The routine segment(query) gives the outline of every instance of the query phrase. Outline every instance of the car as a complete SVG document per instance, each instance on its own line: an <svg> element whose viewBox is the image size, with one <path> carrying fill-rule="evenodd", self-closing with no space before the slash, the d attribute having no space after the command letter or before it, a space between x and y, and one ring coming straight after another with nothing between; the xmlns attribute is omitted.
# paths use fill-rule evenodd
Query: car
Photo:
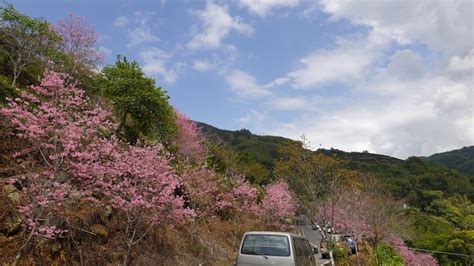
<svg viewBox="0 0 474 266"><path fill-rule="evenodd" d="M266 265L302 265L317 266L315 254L318 254L318 249L310 244L310 243L305 237L284 232L254 231L256 232L246 232L242 239L235 266Z"/></svg>
<svg viewBox="0 0 474 266"><path fill-rule="evenodd" d="M351 255L357 253L356 243L353 237L349 235L344 235L344 237L343 237L349 249Z"/></svg>
<svg viewBox="0 0 474 266"><path fill-rule="evenodd" d="M321 255L323 259L328 259L330 258L329 251L329 241L325 239L321 239L320 244ZM346 247L348 247L344 239L342 239L340 235L334 234L332 237L333 247L337 247L338 248L343 249Z"/></svg>

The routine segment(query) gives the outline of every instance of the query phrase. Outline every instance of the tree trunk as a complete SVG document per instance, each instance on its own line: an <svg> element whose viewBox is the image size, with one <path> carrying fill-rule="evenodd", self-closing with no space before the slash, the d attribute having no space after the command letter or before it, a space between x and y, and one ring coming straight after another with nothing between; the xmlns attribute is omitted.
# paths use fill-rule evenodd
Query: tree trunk
<svg viewBox="0 0 474 266"><path fill-rule="evenodd" d="M130 261L131 247L129 244L130 243L127 243L125 252L123 260L123 266L128 266Z"/></svg>
<svg viewBox="0 0 474 266"><path fill-rule="evenodd" d="M20 75L20 71L18 70L16 66L14 68L13 78L11 86L15 88L16 88L16 83L17 79L19 76Z"/></svg>
<svg viewBox="0 0 474 266"><path fill-rule="evenodd" d="M357 263L358 266L362 265L360 263L359 252L358 245L356 240L354 240L356 253Z"/></svg>
<svg viewBox="0 0 474 266"><path fill-rule="evenodd" d="M335 266L335 264L333 256L333 252L332 247L329 252L330 260L332 266Z"/></svg>
<svg viewBox="0 0 474 266"><path fill-rule="evenodd" d="M126 120L127 112L124 112L122 115L121 119L120 117L120 122L118 127L116 131L116 132L120 134L122 129L125 124Z"/></svg>
<svg viewBox="0 0 474 266"><path fill-rule="evenodd" d="M22 252L24 248L28 245L32 238L34 234L35 228L35 226L34 226L31 231L28 238L25 242L20 248L18 252L12 265L12 266L16 266L22 255Z"/></svg>

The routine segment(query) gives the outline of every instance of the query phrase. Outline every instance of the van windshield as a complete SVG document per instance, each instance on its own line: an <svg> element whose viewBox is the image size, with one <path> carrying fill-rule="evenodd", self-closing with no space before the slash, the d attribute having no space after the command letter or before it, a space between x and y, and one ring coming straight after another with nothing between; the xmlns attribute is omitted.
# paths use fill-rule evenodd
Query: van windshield
<svg viewBox="0 0 474 266"><path fill-rule="evenodd" d="M255 255L281 256L290 256L290 252L289 241L287 236L280 235L254 234L249 234L245 236L241 251L242 254Z"/></svg>

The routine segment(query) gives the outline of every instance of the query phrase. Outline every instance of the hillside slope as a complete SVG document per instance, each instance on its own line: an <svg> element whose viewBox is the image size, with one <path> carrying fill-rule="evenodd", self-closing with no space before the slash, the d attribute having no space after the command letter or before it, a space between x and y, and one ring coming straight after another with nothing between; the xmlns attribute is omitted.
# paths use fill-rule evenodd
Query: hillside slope
<svg viewBox="0 0 474 266"><path fill-rule="evenodd" d="M469 198L474 199L474 178L461 174L456 171L418 157L411 157L406 160L403 160L385 155L362 152L347 152L335 149L320 149L314 152L321 152L335 156L347 162L348 168L376 177L386 188L396 196L402 198L408 198L410 202L417 206L426 191L438 190L443 192L445 196L451 196L457 194L466 194ZM253 134L248 129L243 129L235 131L224 130L199 122L199 126L208 139L221 142L240 154L244 154L249 160L262 164L271 174L273 172L274 162L279 157L278 150L279 145L295 141L284 137L266 136L260 136ZM268 177L256 177L257 181Z"/></svg>
<svg viewBox="0 0 474 266"><path fill-rule="evenodd" d="M460 149L441 153L434 154L428 157L424 158L429 161L437 164L446 166L446 167L454 169L465 175L474 176L474 145L469 147L464 147Z"/></svg>

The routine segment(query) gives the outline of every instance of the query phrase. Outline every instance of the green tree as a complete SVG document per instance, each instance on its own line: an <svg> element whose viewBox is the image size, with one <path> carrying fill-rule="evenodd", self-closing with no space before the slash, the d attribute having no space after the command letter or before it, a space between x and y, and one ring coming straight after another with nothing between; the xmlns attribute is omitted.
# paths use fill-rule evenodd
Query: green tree
<svg viewBox="0 0 474 266"><path fill-rule="evenodd" d="M117 56L117 60L114 65L106 66L96 78L95 86L100 89L103 94L114 106L119 124L116 130L128 141L133 144L137 141L139 137L142 137L166 143L172 135L176 133L175 112L168 102L169 98L163 90L155 85L155 80L146 76L136 61L130 62L124 57Z"/></svg>
<svg viewBox="0 0 474 266"><path fill-rule="evenodd" d="M329 156L320 152L313 152L309 150L304 135L301 142L288 142L282 145L279 150L281 157L275 162L275 177L287 180L293 191L297 194L299 202L312 218L316 218L319 224L324 226L328 225L333 226L334 222L335 207L340 195L339 188L344 185L349 185L356 175L356 171L346 170L344 162L332 156ZM334 265L333 246L333 230L323 231L322 237L328 244L330 260L332 265Z"/></svg>
<svg viewBox="0 0 474 266"><path fill-rule="evenodd" d="M50 58L49 54L53 52L60 40L59 36L52 31L48 23L41 19L32 18L20 13L10 4L5 7L0 7L0 51L6 58L11 67L12 74L11 86L15 87L18 79L24 70L29 67L38 63L47 63ZM38 69L44 69L44 66Z"/></svg>

